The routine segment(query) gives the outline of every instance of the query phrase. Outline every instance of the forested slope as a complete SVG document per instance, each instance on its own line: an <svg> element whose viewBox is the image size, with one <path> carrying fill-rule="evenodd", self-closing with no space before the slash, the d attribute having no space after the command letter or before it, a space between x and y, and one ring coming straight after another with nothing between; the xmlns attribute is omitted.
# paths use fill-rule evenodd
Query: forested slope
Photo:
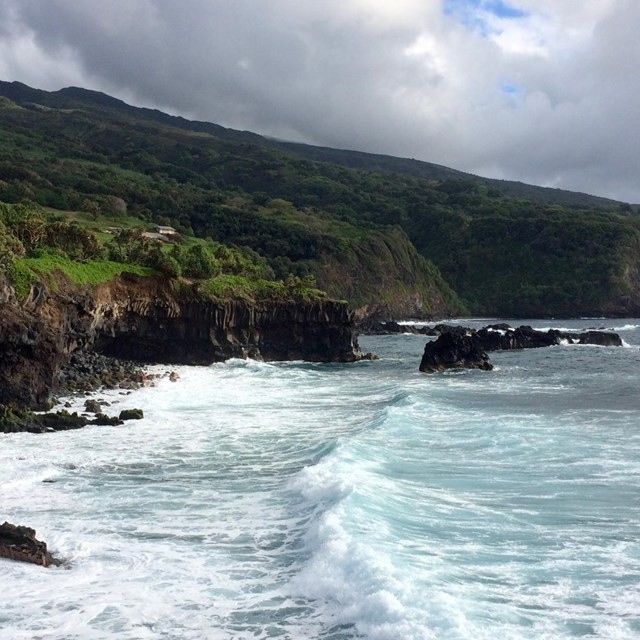
<svg viewBox="0 0 640 640"><path fill-rule="evenodd" d="M497 315L547 315L620 314L640 312L639 271L640 225L634 207L585 195L489 181L427 163L281 143L207 123L194 123L155 111L132 107L102 94L72 88L49 94L14 83L0 85L0 200L13 203L26 199L60 211L79 210L133 216L144 222L174 225L185 237L196 236L235 246L249 259L264 266L274 279L311 275L333 296L349 299L354 306L386 315L443 315L470 312ZM523 193L528 198L504 194Z"/></svg>

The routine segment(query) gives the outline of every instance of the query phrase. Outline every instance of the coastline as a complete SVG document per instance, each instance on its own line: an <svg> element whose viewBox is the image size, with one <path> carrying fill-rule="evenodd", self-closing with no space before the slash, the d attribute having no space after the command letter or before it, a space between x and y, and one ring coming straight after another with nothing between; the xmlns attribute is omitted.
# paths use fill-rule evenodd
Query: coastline
<svg viewBox="0 0 640 640"><path fill-rule="evenodd" d="M248 357L269 361L354 362L364 357L359 348L353 322L353 314L344 302L328 300L299 300L277 299L264 301L197 299L189 292L176 293L166 281L156 278L125 275L93 288L76 286L64 281L57 286L44 283L32 287L27 300L21 301L6 283L0 289L0 399L0 404L18 409L41 410L50 408L54 395L68 386L73 389L95 388L103 384L118 384L127 378L141 385L143 380L134 368L121 366L123 361L134 361L143 364L187 364L206 365L236 357ZM111 366L104 356L115 357L120 361ZM85 368L85 375L76 380L79 370Z"/></svg>

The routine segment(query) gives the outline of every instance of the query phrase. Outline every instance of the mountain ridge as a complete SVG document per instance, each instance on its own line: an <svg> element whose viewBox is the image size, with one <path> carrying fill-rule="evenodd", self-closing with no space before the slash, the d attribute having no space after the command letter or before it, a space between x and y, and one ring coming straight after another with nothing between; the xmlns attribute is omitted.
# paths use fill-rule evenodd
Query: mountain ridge
<svg viewBox="0 0 640 640"><path fill-rule="evenodd" d="M528 198L538 202L584 205L597 204L608 205L617 204L621 201L582 192L535 185L524 182L483 177L439 164L421 160L349 149L339 149L323 146L270 138L250 131L233 129L209 122L167 114L158 109L134 106L103 92L72 86L51 92L31 88L23 83L0 81L0 94L11 99L12 95L23 99L25 95L41 99L48 100L47 96L58 96L119 109L131 114L142 114L155 121L192 131L206 132L226 140L254 143L293 153L306 159L333 164L357 170L387 173L397 173L427 179L469 179L493 187L508 197L520 197L525 191Z"/></svg>

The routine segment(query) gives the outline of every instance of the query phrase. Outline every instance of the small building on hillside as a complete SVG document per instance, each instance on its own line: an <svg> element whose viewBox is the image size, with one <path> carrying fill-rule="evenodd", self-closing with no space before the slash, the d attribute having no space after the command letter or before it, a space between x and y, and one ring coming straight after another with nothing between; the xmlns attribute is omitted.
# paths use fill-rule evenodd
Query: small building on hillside
<svg viewBox="0 0 640 640"><path fill-rule="evenodd" d="M168 226L164 226L156 225L155 227L155 231L156 233L161 234L167 236L177 235L178 234L175 228Z"/></svg>

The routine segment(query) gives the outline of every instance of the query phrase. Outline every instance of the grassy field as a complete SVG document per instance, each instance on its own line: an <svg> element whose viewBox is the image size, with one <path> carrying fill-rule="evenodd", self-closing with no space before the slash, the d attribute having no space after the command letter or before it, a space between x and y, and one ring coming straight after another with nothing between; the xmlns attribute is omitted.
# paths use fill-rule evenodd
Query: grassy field
<svg viewBox="0 0 640 640"><path fill-rule="evenodd" d="M126 264L109 261L98 261L76 262L63 257L47 255L39 258L25 258L17 260L10 269L12 279L18 296L24 299L29 294L30 286L43 277L50 277L57 272L64 274L74 283L86 285L97 285L108 281L124 272L142 275L153 275L155 271L138 265Z"/></svg>

